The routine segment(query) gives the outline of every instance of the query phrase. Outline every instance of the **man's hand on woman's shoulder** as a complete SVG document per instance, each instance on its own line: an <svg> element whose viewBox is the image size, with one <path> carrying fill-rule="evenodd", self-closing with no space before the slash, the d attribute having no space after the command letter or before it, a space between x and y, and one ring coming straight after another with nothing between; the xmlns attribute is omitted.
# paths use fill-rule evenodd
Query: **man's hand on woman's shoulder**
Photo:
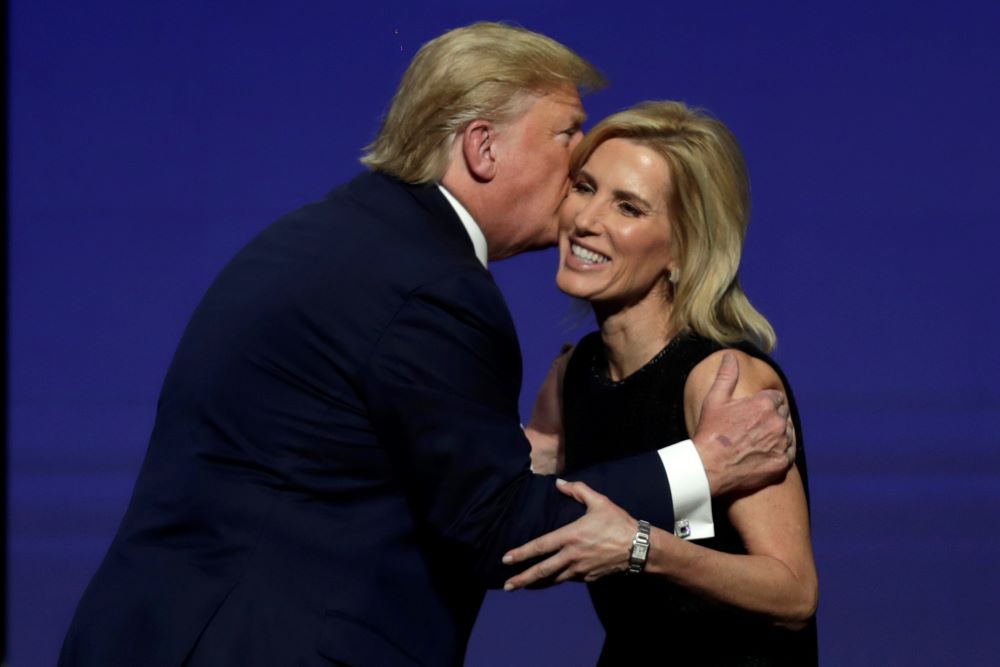
<svg viewBox="0 0 1000 667"><path fill-rule="evenodd" d="M737 351L728 350L717 354L721 357L714 379L701 404L697 427L692 438L703 462L713 496L749 493L783 479L795 459L796 447L795 436L785 395L773 381L765 364ZM757 391L753 394L742 396L736 386ZM740 382L741 372L754 376L750 382ZM743 371L738 358L743 360Z"/></svg>

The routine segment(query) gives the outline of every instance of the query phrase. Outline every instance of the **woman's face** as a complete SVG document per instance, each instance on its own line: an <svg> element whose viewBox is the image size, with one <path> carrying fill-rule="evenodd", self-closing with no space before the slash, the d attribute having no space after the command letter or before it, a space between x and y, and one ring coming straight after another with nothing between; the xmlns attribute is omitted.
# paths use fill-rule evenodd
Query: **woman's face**
<svg viewBox="0 0 1000 667"><path fill-rule="evenodd" d="M560 263L556 279L558 287L568 294L594 303L624 307L649 298L666 297L669 291L668 278L671 265L671 225L667 209L668 196L672 187L669 164L652 149L626 139L612 138L600 144L590 156L572 183L572 188L560 211Z"/></svg>

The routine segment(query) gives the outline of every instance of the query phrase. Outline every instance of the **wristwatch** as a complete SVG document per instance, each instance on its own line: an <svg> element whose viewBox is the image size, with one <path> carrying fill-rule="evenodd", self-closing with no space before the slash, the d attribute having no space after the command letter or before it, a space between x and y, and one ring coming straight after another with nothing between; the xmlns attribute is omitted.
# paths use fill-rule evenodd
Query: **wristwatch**
<svg viewBox="0 0 1000 667"><path fill-rule="evenodd" d="M650 526L649 522L643 520L639 520L636 534L633 539L629 559L629 563L627 574L636 574L641 573L646 563L650 542Z"/></svg>

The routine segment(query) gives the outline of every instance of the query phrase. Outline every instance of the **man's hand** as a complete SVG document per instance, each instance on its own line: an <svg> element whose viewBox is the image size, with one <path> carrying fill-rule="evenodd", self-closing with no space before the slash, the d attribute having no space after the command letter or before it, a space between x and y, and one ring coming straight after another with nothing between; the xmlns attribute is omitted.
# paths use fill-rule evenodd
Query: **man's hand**
<svg viewBox="0 0 1000 667"><path fill-rule="evenodd" d="M531 459L534 474L555 474L563 470L564 460L562 410L562 393L565 371L573 348L572 344L565 344L550 368L541 386L532 411L531 418L524 431L532 446Z"/></svg>
<svg viewBox="0 0 1000 667"><path fill-rule="evenodd" d="M733 399L733 393L739 379L739 365L734 355L729 352L723 356L721 365L711 388L704 399L697 431L692 438L704 465L712 496L755 491L783 478L795 459L796 446L795 435L784 394L775 390L766 390L745 398Z"/></svg>
<svg viewBox="0 0 1000 667"><path fill-rule="evenodd" d="M504 563L510 565L546 556L552 555L508 580L503 588L508 591L537 584L556 584L573 579L590 582L608 574L627 570L632 543L636 531L637 521L603 495L598 493L582 482L569 482L560 479L555 483L560 491L587 506L587 513L576 521L535 539L507 553L503 558Z"/></svg>

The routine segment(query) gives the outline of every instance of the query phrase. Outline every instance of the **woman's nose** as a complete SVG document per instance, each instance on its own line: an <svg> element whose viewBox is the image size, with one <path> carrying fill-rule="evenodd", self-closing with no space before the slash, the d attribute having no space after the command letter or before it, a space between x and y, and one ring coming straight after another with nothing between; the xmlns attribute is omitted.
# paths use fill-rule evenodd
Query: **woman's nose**
<svg viewBox="0 0 1000 667"><path fill-rule="evenodd" d="M594 234L599 233L601 222L601 216L599 208L593 199L584 206L579 209L573 219L574 227L577 232L581 234Z"/></svg>

